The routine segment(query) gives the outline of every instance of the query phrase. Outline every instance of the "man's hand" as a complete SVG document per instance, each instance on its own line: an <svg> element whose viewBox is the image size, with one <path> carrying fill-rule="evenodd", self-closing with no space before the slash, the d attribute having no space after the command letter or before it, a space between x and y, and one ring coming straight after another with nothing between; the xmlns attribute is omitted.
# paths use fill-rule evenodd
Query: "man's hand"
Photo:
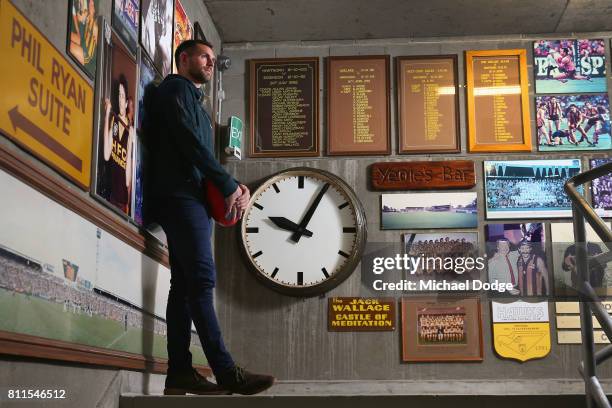
<svg viewBox="0 0 612 408"><path fill-rule="evenodd" d="M234 208L233 208L235 205L237 200L242 194L242 190L240 187L236 187L238 188L229 196L225 198L225 216L227 217Z"/></svg>
<svg viewBox="0 0 612 408"><path fill-rule="evenodd" d="M247 207L250 200L250 192L247 186L240 184L239 187L242 193L237 199L235 203L236 209L238 213L238 218L241 219L243 215L243 214Z"/></svg>

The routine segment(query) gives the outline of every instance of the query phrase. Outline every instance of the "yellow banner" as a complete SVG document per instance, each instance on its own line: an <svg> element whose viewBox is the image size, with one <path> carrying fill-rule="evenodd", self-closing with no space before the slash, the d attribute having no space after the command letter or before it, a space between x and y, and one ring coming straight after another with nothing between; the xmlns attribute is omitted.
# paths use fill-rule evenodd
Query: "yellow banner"
<svg viewBox="0 0 612 408"><path fill-rule="evenodd" d="M501 357L515 359L524 362L528 360L545 357L551 351L550 323L494 323L493 328L494 346L495 350Z"/></svg>
<svg viewBox="0 0 612 408"><path fill-rule="evenodd" d="M90 182L90 175L93 128L93 88L68 61L25 16L7 0L0 0L0 54L2 58L0 65L0 87L2 94L0 105L0 131L76 182L82 189L88 189Z"/></svg>

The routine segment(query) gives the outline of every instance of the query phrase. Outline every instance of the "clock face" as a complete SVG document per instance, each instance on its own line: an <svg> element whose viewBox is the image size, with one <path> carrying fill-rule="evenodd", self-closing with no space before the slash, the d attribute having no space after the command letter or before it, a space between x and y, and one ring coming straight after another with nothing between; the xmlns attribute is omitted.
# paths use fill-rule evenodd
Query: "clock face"
<svg viewBox="0 0 612 408"><path fill-rule="evenodd" d="M254 192L249 207L243 217L242 238L247 256L259 275L273 287L289 294L299 295L320 293L336 285L350 274L359 260L365 239L365 220L361 206L351 189L337 177L323 171L310 169L297 169L286 171L272 177Z"/></svg>

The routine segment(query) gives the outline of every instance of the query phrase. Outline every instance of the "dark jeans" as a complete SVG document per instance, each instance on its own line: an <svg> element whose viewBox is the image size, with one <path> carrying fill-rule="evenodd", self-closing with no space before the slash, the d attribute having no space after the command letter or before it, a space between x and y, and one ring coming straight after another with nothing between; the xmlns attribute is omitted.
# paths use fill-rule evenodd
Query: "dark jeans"
<svg viewBox="0 0 612 408"><path fill-rule="evenodd" d="M192 368L192 356L189 350L191 334L191 324L193 320L207 359L214 374L218 375L227 371L235 366L230 354L225 348L214 308L213 290L216 282L216 274L211 244L212 222L203 203L193 198L166 198L155 200L154 212L167 237L171 270L170 290L168 299L166 315L167 325L167 344L169 360L169 373Z"/></svg>

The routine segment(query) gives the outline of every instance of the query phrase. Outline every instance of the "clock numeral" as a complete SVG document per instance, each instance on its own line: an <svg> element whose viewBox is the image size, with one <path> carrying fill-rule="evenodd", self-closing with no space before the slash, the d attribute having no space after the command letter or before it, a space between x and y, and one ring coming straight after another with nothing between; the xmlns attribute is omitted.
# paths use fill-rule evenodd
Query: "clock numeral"
<svg viewBox="0 0 612 408"><path fill-rule="evenodd" d="M299 189L303 189L304 187L304 176L298 176L298 187Z"/></svg>
<svg viewBox="0 0 612 408"><path fill-rule="evenodd" d="M348 206L350 204L347 202L344 203L338 206L339 209L342 209Z"/></svg>
<svg viewBox="0 0 612 408"><path fill-rule="evenodd" d="M324 267L321 269L323 273L326 278L329 278L329 274L325 267Z"/></svg>
<svg viewBox="0 0 612 408"><path fill-rule="evenodd" d="M297 284L299 285L303 285L303 272L297 272Z"/></svg>
<svg viewBox="0 0 612 408"><path fill-rule="evenodd" d="M264 208L264 207L257 203L255 203L252 205L260 210L263 210Z"/></svg>
<svg viewBox="0 0 612 408"><path fill-rule="evenodd" d="M280 193L280 190L276 183L273 183L272 185L274 189L277 192L275 193Z"/></svg>
<svg viewBox="0 0 612 408"><path fill-rule="evenodd" d="M246 233L257 233L259 232L259 228L257 227L247 227L246 229Z"/></svg>
<svg viewBox="0 0 612 408"><path fill-rule="evenodd" d="M264 253L261 251L260 251L256 253L251 255L253 259L257 258L258 257Z"/></svg>
<svg viewBox="0 0 612 408"><path fill-rule="evenodd" d="M350 255L346 253L341 250L340 251L339 249L338 254L346 258L349 258L350 256Z"/></svg>
<svg viewBox="0 0 612 408"><path fill-rule="evenodd" d="M356 227L344 227L343 229L343 233L356 233Z"/></svg>
<svg viewBox="0 0 612 408"><path fill-rule="evenodd" d="M280 268L276 267L275 268L272 273L271 276L271 278L275 278L276 274L278 273L279 269Z"/></svg>

